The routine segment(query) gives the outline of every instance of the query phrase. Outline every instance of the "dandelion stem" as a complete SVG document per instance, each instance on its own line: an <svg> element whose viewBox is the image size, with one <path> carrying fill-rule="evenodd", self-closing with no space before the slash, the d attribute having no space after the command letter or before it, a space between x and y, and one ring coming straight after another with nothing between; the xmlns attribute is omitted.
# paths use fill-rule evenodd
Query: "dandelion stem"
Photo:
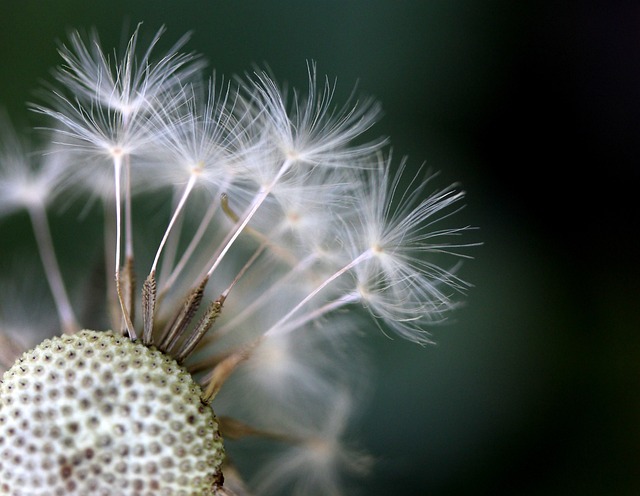
<svg viewBox="0 0 640 496"><path fill-rule="evenodd" d="M133 239L132 205L131 180L131 172L130 155L126 154L125 157L125 233L125 256L129 259L133 260L134 256Z"/></svg>
<svg viewBox="0 0 640 496"><path fill-rule="evenodd" d="M176 224L172 229L173 235L168 238L165 248L163 250L164 253L161 266L159 271L157 271L159 274L164 275L169 274L172 270L178 248L179 242L185 216L181 216L176 220ZM172 204L172 208L175 210L179 201L177 188L175 188L173 193Z"/></svg>
<svg viewBox="0 0 640 496"><path fill-rule="evenodd" d="M264 303L269 301L277 292L282 290L283 285L290 283L293 278L300 275L300 273L311 265L316 259L316 255L311 255L300 262L277 281L275 282L248 305L244 307L242 312L237 313L232 319L228 321L216 331L216 336L222 336L236 327L256 312Z"/></svg>
<svg viewBox="0 0 640 496"><path fill-rule="evenodd" d="M255 262L264 251L268 245L265 241L256 250L253 254L240 270L231 283L227 288L222 294L223 297L226 298L232 289L242 277L246 272Z"/></svg>
<svg viewBox="0 0 640 496"><path fill-rule="evenodd" d="M219 207L219 202L212 202L207 211L202 219L198 228L185 251L167 279L162 283L159 298L161 298L172 285L179 276L204 235Z"/></svg>
<svg viewBox="0 0 640 496"><path fill-rule="evenodd" d="M121 173L121 158L118 156L114 158L114 186L116 214L116 229L115 252L115 277L116 285L119 285L120 273L121 243L121 191L120 193L121 185L120 177ZM122 311L126 312L121 300Z"/></svg>
<svg viewBox="0 0 640 496"><path fill-rule="evenodd" d="M264 336L275 335L294 330L288 327L281 327L287 321L307 303L328 285L336 279L360 263L368 259L372 256L371 250L367 250L347 264L336 272L319 285L316 289L311 292L284 316L269 329L265 332Z"/></svg>
<svg viewBox="0 0 640 496"><path fill-rule="evenodd" d="M361 299L355 293L351 293L345 295L318 308L313 310L281 327L278 329L277 334L284 334L295 330L312 321L338 309L355 302Z"/></svg>
<svg viewBox="0 0 640 496"><path fill-rule="evenodd" d="M114 170L115 204L116 204L116 236L115 259L115 275L116 291L123 316L125 329L124 329L131 338L135 340L135 333L128 308L125 302L121 288L120 262L121 254L122 224L121 201L121 180L122 156L118 153L113 156Z"/></svg>
<svg viewBox="0 0 640 496"><path fill-rule="evenodd" d="M175 358L179 362L188 356L188 355L202 339L211 327L222 311L222 307L231 290L264 251L268 245L265 241L256 250L250 258L240 270L234 279L227 288L223 291L218 299L212 302L198 324L193 334L183 346L183 350L178 355L181 359Z"/></svg>
<svg viewBox="0 0 640 496"><path fill-rule="evenodd" d="M188 183L175 209L171 219L166 229L163 237L158 248L151 268L151 272L155 272L160 256L170 233L190 194L197 180L197 175L191 175Z"/></svg>
<svg viewBox="0 0 640 496"><path fill-rule="evenodd" d="M280 168L276 175L268 186L262 187L243 216L243 220L232 229L222 244L223 248L217 255L206 276L211 276L224 257L235 241L253 217L265 200L273 188L289 168L291 164L291 160L286 160Z"/></svg>
<svg viewBox="0 0 640 496"><path fill-rule="evenodd" d="M115 241L116 223L112 201L103 200L104 229L104 242L105 264L106 284L109 315L112 329L116 329L122 319L120 307L117 295L116 284L113 275L115 272L114 260L112 254L112 250L115 245Z"/></svg>
<svg viewBox="0 0 640 496"><path fill-rule="evenodd" d="M294 254L287 250L283 247L273 243L266 235L256 230L249 227L245 227L244 232L257 240L262 244L269 246L273 254L277 255L286 263L293 265L297 260ZM222 193L220 201L224 213L232 222L237 223L240 218L229 205L229 199L227 193Z"/></svg>
<svg viewBox="0 0 640 496"><path fill-rule="evenodd" d="M61 326L65 333L72 334L79 330L78 324L67 294L55 252L45 209L41 203L29 205L28 210L41 259L44 267L46 276L54 299L60 321Z"/></svg>

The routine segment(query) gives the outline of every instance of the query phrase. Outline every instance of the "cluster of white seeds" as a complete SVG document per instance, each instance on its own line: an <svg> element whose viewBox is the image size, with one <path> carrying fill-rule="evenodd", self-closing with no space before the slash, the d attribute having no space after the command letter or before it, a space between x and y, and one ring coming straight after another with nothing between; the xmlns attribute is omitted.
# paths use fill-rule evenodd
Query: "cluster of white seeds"
<svg viewBox="0 0 640 496"><path fill-rule="evenodd" d="M468 228L440 224L459 210L464 194L456 185L435 190L421 169L411 173L404 160L395 166L384 138L369 140L366 135L379 116L381 107L367 98L334 107L334 83L317 75L315 64L309 63L309 92L285 91L263 70L225 83L205 74L205 62L196 54L184 52L187 35L159 58L153 54L164 28L142 50L138 25L122 53L103 50L96 32L86 39L76 31L59 50L63 62L54 72L57 82L41 104L32 105L49 130L42 153L31 151L0 112L0 220L23 209L28 215L59 321L60 335L21 355L21 331L54 328L35 321L36 297L25 296L28 313L23 315L0 293L0 369L8 369L0 382L0 496L212 496L257 494L342 495L343 474L366 474L371 458L343 441L368 374L356 341L363 309L383 329L420 344L430 343L429 326L446 318L468 286L458 275L460 252L472 245L459 238ZM103 240L92 228L76 238L91 246L90 255L104 250L104 289L93 291L92 277L78 277L76 291L68 294L65 267L59 265L48 215L59 205L73 206L76 199L102 204ZM222 476L224 448L211 402L224 420L224 436L249 448L225 463L226 488ZM281 443L271 451L251 442L254 436ZM114 332L79 331L85 326L112 328ZM14 298L16 281L0 282ZM141 275L144 282L139 293L134 285ZM36 279L16 272L15 280ZM94 320L82 322L78 309Z"/></svg>
<svg viewBox="0 0 640 496"><path fill-rule="evenodd" d="M110 496L201 496L214 494L216 488L222 484L220 468L224 453L216 419L212 409L201 401L201 390L188 373L166 354L112 333L85 330L74 335L65 335L48 340L26 353L4 374L0 389L0 494L43 496L81 495Z"/></svg>

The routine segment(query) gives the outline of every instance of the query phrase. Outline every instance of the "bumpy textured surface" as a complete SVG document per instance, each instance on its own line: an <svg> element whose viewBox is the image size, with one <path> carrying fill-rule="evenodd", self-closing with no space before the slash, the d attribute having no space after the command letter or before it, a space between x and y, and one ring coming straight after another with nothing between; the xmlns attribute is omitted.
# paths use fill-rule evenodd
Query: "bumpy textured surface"
<svg viewBox="0 0 640 496"><path fill-rule="evenodd" d="M200 403L201 390L188 373L166 354L107 332L83 331L77 334L47 340L25 354L4 374L0 390L0 493L15 496L101 495L116 496L197 496L212 495L222 479L220 468L224 453L216 419L211 408Z"/></svg>

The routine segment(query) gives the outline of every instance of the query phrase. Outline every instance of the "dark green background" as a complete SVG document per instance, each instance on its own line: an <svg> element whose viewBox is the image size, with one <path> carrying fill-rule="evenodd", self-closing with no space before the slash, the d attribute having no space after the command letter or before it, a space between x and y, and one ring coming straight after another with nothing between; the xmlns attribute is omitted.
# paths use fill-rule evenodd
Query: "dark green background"
<svg viewBox="0 0 640 496"><path fill-rule="evenodd" d="M636 2L394 1L66 1L0 0L0 102L19 123L35 122L23 105L58 62L55 40L65 40L68 29L97 27L106 47L120 44L122 29L144 20L147 34L166 23L165 47L187 30L194 30L189 48L203 53L220 75L242 73L266 62L279 80L304 87L307 60L317 60L319 71L338 78L339 95L346 97L357 80L361 93L379 98L386 114L376 133L391 136L396 156L409 155L411 163L441 170L440 185L459 180L468 192L467 205L458 221L481 227L469 239L485 241L461 274L475 285L453 323L433 331L438 345L426 349L374 333L365 340L376 360L375 392L353 432L379 461L371 477L361 484L364 494L452 495L457 494L562 495L640 494L639 330L638 207L640 112L640 8ZM1 250L25 244L11 238L12 221L0 223Z"/></svg>

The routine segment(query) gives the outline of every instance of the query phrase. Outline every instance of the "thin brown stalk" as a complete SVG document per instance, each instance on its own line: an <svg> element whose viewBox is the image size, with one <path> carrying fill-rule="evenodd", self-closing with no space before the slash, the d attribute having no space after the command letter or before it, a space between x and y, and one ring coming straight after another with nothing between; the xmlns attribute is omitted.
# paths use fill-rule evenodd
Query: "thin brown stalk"
<svg viewBox="0 0 640 496"><path fill-rule="evenodd" d="M151 271L144 283L142 291L143 331L143 344L150 345L153 343L153 330L157 288L156 286L155 271Z"/></svg>
<svg viewBox="0 0 640 496"><path fill-rule="evenodd" d="M135 278L133 257L128 256L122 269L118 274L120 277L116 281L117 291L121 306L124 322L124 330L128 335L130 339L135 340L136 336L135 329L133 324L135 307Z"/></svg>
<svg viewBox="0 0 640 496"><path fill-rule="evenodd" d="M206 404L210 403L216 396L227 379L235 370L239 365L250 357L253 350L261 340L257 339L254 343L235 352L229 355L215 366L209 375L207 384L201 400Z"/></svg>
<svg viewBox="0 0 640 496"><path fill-rule="evenodd" d="M166 326L163 332L163 336L158 345L159 350L165 351L174 346L177 341L183 334L193 318L199 307L203 297L205 288L208 281L208 277L204 277L198 286L193 289L185 299L183 304Z"/></svg>
<svg viewBox="0 0 640 496"><path fill-rule="evenodd" d="M216 300L211 302L205 313L202 317L189 337L182 345L178 351L173 354L177 362L180 363L186 359L198 345L206 333L210 330L218 316L220 315L225 298L222 296Z"/></svg>
<svg viewBox="0 0 640 496"><path fill-rule="evenodd" d="M266 430L255 427L234 418L222 416L218 418L221 435L226 439L233 439L235 440L247 437L260 437L274 440L282 442L294 443L298 443L302 441L300 438L285 434Z"/></svg>

